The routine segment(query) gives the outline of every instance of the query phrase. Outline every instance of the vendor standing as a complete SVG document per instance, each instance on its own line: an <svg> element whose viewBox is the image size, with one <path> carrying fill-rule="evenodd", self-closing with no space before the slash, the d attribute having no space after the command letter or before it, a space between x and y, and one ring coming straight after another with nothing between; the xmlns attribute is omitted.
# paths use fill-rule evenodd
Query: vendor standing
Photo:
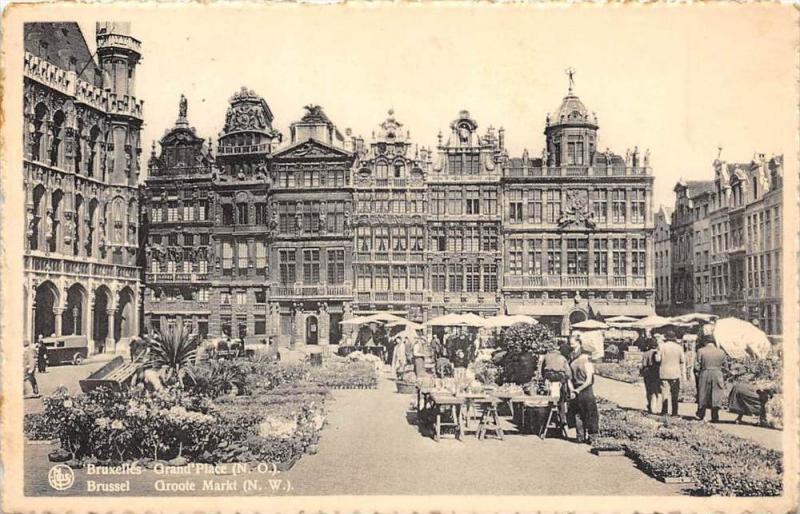
<svg viewBox="0 0 800 514"><path fill-rule="evenodd" d="M569 362L562 351L556 348L544 355L541 359L539 370L539 376L545 380L550 396L559 397L558 406L559 416L562 424L567 424L567 405L570 398L570 381L572 378L572 372Z"/></svg>
<svg viewBox="0 0 800 514"><path fill-rule="evenodd" d="M706 409L711 409L711 422L719 422L719 410L722 405L724 384L722 369L726 359L726 353L715 344L708 343L698 350L695 365L695 370L698 374L697 394L698 398L698 407L697 416L700 420L704 419Z"/></svg>
<svg viewBox="0 0 800 514"><path fill-rule="evenodd" d="M415 371L417 378L421 377L425 375L425 367L426 351L424 338L420 337L417 337L414 342L412 348L412 352Z"/></svg>
<svg viewBox="0 0 800 514"><path fill-rule="evenodd" d="M582 347L580 337L576 335L570 342L572 359L570 365L572 376L572 384L571 399L567 415L569 426L576 428L576 438L579 443L590 442L599 431L599 418L596 401L593 391L594 369L589 357L591 349Z"/></svg>

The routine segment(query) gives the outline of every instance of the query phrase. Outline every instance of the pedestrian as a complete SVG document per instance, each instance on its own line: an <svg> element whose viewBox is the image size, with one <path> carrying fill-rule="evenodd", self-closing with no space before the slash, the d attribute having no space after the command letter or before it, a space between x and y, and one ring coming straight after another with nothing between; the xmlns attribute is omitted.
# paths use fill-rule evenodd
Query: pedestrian
<svg viewBox="0 0 800 514"><path fill-rule="evenodd" d="M760 426L767 426L766 407L769 400L775 393L774 388L759 388L753 385L742 382L737 382L732 388L728 400L728 410L738 415L736 421L737 424L742 423L743 416L758 416Z"/></svg>
<svg viewBox="0 0 800 514"><path fill-rule="evenodd" d="M406 358L406 349L408 342L408 337L398 337L398 341L394 349L392 357L392 369L397 374L402 374L407 363Z"/></svg>
<svg viewBox="0 0 800 514"><path fill-rule="evenodd" d="M662 403L661 390L661 384L659 370L659 364L656 360L657 348L658 350L657 340L661 335L657 333L656 340L651 339L647 341L647 349L643 354L640 369L640 374L644 380L646 399L646 407L648 412L655 413Z"/></svg>
<svg viewBox="0 0 800 514"><path fill-rule="evenodd" d="M570 390L569 385L572 378L572 372L568 361L564 354L565 352L556 347L542 357L539 369L539 375L544 381L551 397L558 397L558 407L559 417L562 424L566 425L566 419L567 407L570 397Z"/></svg>
<svg viewBox="0 0 800 514"><path fill-rule="evenodd" d="M719 422L719 410L722 404L724 384L722 369L726 359L725 353L715 344L707 342L697 353L695 364L695 369L698 373L698 383L697 387L698 399L698 406L697 417L704 420L706 409L711 409L711 422Z"/></svg>
<svg viewBox="0 0 800 514"><path fill-rule="evenodd" d="M23 342L24 347L23 354L24 379L23 388L25 383L30 383L32 394L29 398L38 398L40 395L38 385L36 378L37 363L36 360L35 349L27 339Z"/></svg>
<svg viewBox="0 0 800 514"><path fill-rule="evenodd" d="M42 336L41 333L38 337L36 348L37 365L39 373L46 373L47 371L48 360L47 353L47 347Z"/></svg>
<svg viewBox="0 0 800 514"><path fill-rule="evenodd" d="M423 377L425 374L425 360L426 356L425 345L425 340L421 337L417 337L414 342L412 349L413 360L415 371L417 378Z"/></svg>
<svg viewBox="0 0 800 514"><path fill-rule="evenodd" d="M572 376L571 397L567 415L569 426L576 428L576 440L580 443L591 443L594 438L599 431L599 418L596 401L593 391L594 369L589 357L591 349L582 347L580 337L576 336L571 341L571 355L577 355L569 362Z"/></svg>
<svg viewBox="0 0 800 514"><path fill-rule="evenodd" d="M680 385L680 379L683 374L685 359L683 349L675 340L675 335L673 331L668 331L665 338L663 335L659 340L658 348L654 359L659 363L659 372L662 402L661 414L665 415L671 410L671 416L678 416Z"/></svg>

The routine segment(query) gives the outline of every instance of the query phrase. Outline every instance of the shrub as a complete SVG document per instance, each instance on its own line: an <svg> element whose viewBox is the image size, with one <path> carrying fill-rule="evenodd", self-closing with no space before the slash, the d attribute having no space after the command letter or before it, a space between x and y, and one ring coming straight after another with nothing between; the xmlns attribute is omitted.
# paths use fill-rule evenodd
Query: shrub
<svg viewBox="0 0 800 514"><path fill-rule="evenodd" d="M594 364L596 373L601 376L630 383L636 383L643 380L639 373L640 368L638 364L623 362L598 362Z"/></svg>
<svg viewBox="0 0 800 514"><path fill-rule="evenodd" d="M207 362L195 367L193 371L194 379L191 389L199 394L207 395L213 398L235 391L239 394L244 394L247 380L246 372L239 363L235 361L223 360L216 360Z"/></svg>
<svg viewBox="0 0 800 514"><path fill-rule="evenodd" d="M454 369L453 365L450 360L445 357L440 357L436 359L435 367L436 377L443 378L452 377L454 374Z"/></svg>
<svg viewBox="0 0 800 514"><path fill-rule="evenodd" d="M345 363L335 363L329 362L321 367L314 368L310 371L308 379L312 382L324 386L336 388L362 388L367 387L371 388L377 386L377 374L375 370L375 366L369 362L356 361Z"/></svg>
<svg viewBox="0 0 800 514"><path fill-rule="evenodd" d="M500 371L497 365L490 361L481 360L474 363L473 367L476 380L485 385L495 385L499 377Z"/></svg>
<svg viewBox="0 0 800 514"><path fill-rule="evenodd" d="M507 328L498 339L498 343L497 347L501 350L512 354L531 353L539 355L558 349L558 345L554 335L546 325L540 324L535 325L523 323L519 323Z"/></svg>
<svg viewBox="0 0 800 514"><path fill-rule="evenodd" d="M148 365L158 369L162 372L162 379L167 384L177 383L180 387L184 387L186 378L193 380L193 371L192 367L195 363L200 340L197 336L188 332L183 325L179 325L165 332L159 331L159 337L148 340Z"/></svg>
<svg viewBox="0 0 800 514"><path fill-rule="evenodd" d="M24 433L29 440L47 440L56 439L58 436L57 427L47 419L47 417L42 413L29 413L24 415Z"/></svg>

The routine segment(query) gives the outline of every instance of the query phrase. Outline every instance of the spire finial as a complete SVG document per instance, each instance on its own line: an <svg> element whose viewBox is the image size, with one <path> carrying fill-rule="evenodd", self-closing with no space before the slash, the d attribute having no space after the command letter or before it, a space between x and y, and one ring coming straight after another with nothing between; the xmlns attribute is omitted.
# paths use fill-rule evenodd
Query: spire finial
<svg viewBox="0 0 800 514"><path fill-rule="evenodd" d="M722 153L723 147L720 145L718 145L718 151L717 160L719 160L721 156L721 151Z"/></svg>
<svg viewBox="0 0 800 514"><path fill-rule="evenodd" d="M574 68L570 67L568 67L565 71L568 77L569 81L569 91L568 89L569 94L573 94L574 84L574 76L576 72Z"/></svg>

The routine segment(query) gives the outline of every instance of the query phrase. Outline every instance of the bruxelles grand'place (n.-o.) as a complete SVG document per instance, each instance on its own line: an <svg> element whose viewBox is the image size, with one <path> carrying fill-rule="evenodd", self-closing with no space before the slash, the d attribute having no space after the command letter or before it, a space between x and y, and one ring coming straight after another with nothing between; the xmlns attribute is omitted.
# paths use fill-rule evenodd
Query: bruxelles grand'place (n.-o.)
<svg viewBox="0 0 800 514"><path fill-rule="evenodd" d="M24 74L25 286L25 337L85 335L93 352L118 350L137 334L183 322L198 334L262 339L276 335L281 344L338 344L342 338L341 321L358 314L388 311L420 322L448 312L531 314L560 334L592 314L645 316L654 312L652 175L648 152L632 149L620 155L600 146L598 118L576 95L571 71L565 97L544 122L544 150L538 155L509 156L503 128L484 127L464 109L445 121L433 148L416 141L391 109L367 140L339 129L319 105L306 105L304 116L290 124L288 135L276 131L269 103L250 88L233 92L226 112L220 112L220 131L216 140L193 129L189 97L175 98L176 120L144 157L140 133L145 114L134 90L142 46L124 23L98 23L96 58L92 55L76 23L34 23L26 25Z"/></svg>

